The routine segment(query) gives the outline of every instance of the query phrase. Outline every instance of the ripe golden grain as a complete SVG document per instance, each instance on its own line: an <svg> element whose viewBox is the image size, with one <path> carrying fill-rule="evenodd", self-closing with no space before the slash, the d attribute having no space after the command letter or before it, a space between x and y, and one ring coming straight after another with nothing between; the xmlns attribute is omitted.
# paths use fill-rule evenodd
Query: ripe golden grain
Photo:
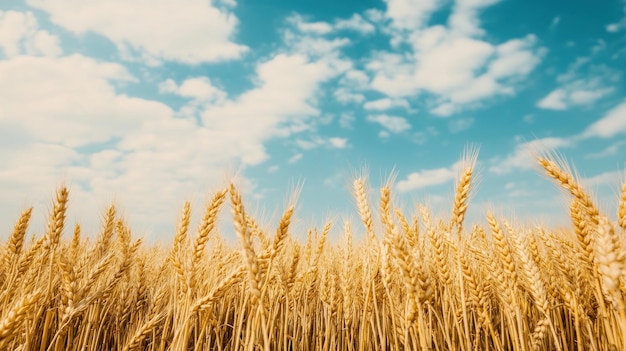
<svg viewBox="0 0 626 351"><path fill-rule="evenodd" d="M192 205L185 203L171 248L149 248L133 238L131 230L112 205L104 212L102 230L92 244L77 223L71 236L63 240L69 192L63 187L57 191L44 236L26 239L32 208L24 211L0 249L0 350L145 350L149 351L226 350L432 350L595 350L626 350L626 241L623 236L626 219L626 183L621 190L616 223L603 215L566 165L547 156L538 160L548 175L572 195L570 210L571 230L519 226L487 212L487 226L474 225L464 230L464 218L475 183L475 154L469 152L461 169L449 217L437 219L420 203L412 214L394 204L391 181L380 189L380 223L376 225L368 200L365 176L354 181L352 190L363 229L355 230L347 220L342 230L333 230L332 223L300 233L290 225L297 216L294 202L285 208L272 239L264 228L270 228L246 214L241 194L233 184L212 196L191 245L188 239ZM231 246L214 233L221 207L229 194L238 245ZM343 233L346 242L339 244L334 238ZM306 234L306 244L296 240Z"/></svg>

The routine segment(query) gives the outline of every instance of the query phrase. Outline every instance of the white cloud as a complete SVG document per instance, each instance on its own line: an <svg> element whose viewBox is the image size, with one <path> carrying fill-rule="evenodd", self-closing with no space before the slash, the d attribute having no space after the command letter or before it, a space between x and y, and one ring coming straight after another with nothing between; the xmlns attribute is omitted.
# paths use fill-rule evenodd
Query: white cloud
<svg viewBox="0 0 626 351"><path fill-rule="evenodd" d="M77 34L93 32L103 36L115 43L122 54L127 58L151 59L155 64L160 60L176 61L189 64L220 61L239 58L248 48L232 41L238 22L237 18L225 9L220 9L203 0L184 0L177 2L162 0L113 0L102 2L75 0L27 0L28 5L49 13L52 22Z"/></svg>
<svg viewBox="0 0 626 351"><path fill-rule="evenodd" d="M258 145L272 137L284 137L293 133L294 129L307 123L310 117L319 116L319 111L312 103L312 99L317 92L321 83L340 74L345 68L333 61L324 59L310 62L306 56L299 54L290 55L280 54L270 60L259 65L257 71L259 86L243 94L235 99L216 106L212 106L203 113L202 118L205 126L226 133L239 136L240 143ZM264 160L267 156L260 148L257 153L250 153L243 158L244 163L258 163Z"/></svg>
<svg viewBox="0 0 626 351"><path fill-rule="evenodd" d="M622 19L617 22L609 24L606 26L606 30L611 33L616 33L626 28L626 1L623 1L624 5L623 11L624 13L624 17L622 17Z"/></svg>
<svg viewBox="0 0 626 351"><path fill-rule="evenodd" d="M297 53L276 55L256 66L255 87L230 100L208 77L193 77L178 83L166 80L160 87L161 92L169 92L193 99L181 111L195 118L176 118L176 112L161 102L129 96L118 92L116 88L122 84L139 81L120 64L104 62L80 55L55 58L48 57L16 56L0 61L0 80L12 89L0 89L0 140L11 143L11 148L0 148L0 180L3 196L0 200L0 208L8 208L11 204L23 202L25 194L48 195L59 180L66 179L73 187L71 200L81 204L80 208L99 209L107 205L99 202L115 194L140 234L160 229L162 235L174 226L175 214L170 222L165 214L178 212L185 196L212 188L228 176L223 170L230 168L232 173L268 159L263 143L273 138L282 138L309 130L320 120L324 120L316 106L320 85L349 69L350 65L332 52L313 58ZM323 145L332 148L348 147L347 138L323 138ZM191 106L198 100L205 101L200 115ZM241 177L243 181L254 189L254 183ZM97 212L91 223L99 221ZM159 202L153 199L158 192Z"/></svg>
<svg viewBox="0 0 626 351"><path fill-rule="evenodd" d="M369 84L369 77L362 71L354 69L348 69L342 76L339 81L339 87L335 90L333 94L336 100L343 104L355 103L359 104L365 101L365 96L360 92L367 89Z"/></svg>
<svg viewBox="0 0 626 351"><path fill-rule="evenodd" d="M369 84L369 78L366 73L362 71L354 69L350 69L344 74L339 83L343 86L347 86L356 89L366 89Z"/></svg>
<svg viewBox="0 0 626 351"><path fill-rule="evenodd" d="M407 192L450 182L454 179L455 175L454 166L449 168L440 168L410 173L405 179L398 182L396 187L399 192Z"/></svg>
<svg viewBox="0 0 626 351"><path fill-rule="evenodd" d="M0 80L12 89L3 89L0 95L0 120L17 123L32 137L45 142L62 143L68 146L75 147L104 142L122 135L127 128L135 129L141 126L150 113L157 115L169 114L170 108L158 102L145 102L138 99L116 94L109 81L131 81L135 79L121 65L109 63L100 63L93 59L78 55L55 59L27 56L19 56L9 60L0 61Z"/></svg>
<svg viewBox="0 0 626 351"><path fill-rule="evenodd" d="M616 135L621 134L626 132L626 102L624 102L612 109L603 117L586 128L581 137L587 138L591 137L610 138Z"/></svg>
<svg viewBox="0 0 626 351"><path fill-rule="evenodd" d="M501 0L456 0L453 12L448 20L449 25L452 30L467 36L482 36L485 32L480 26L480 22L478 16L479 11L500 1Z"/></svg>
<svg viewBox="0 0 626 351"><path fill-rule="evenodd" d="M614 88L610 88L597 87L598 84L590 82L577 81L561 88L555 89L537 103L537 106L544 109L561 110L565 110L575 106L591 105L592 104L601 98L613 92Z"/></svg>
<svg viewBox="0 0 626 351"><path fill-rule="evenodd" d="M379 124L389 132L394 133L400 133L411 129L411 126L405 118L396 116L382 115L367 115L367 121Z"/></svg>
<svg viewBox="0 0 626 351"><path fill-rule="evenodd" d="M579 90L573 91L570 95L570 99L573 104L578 105L588 105L593 103L597 100L604 96L605 96L614 91L614 88L600 88L602 89L590 90Z"/></svg>
<svg viewBox="0 0 626 351"><path fill-rule="evenodd" d="M302 153L296 153L298 154L294 154L291 158L289 158L287 162L290 164L294 164L295 163L304 157Z"/></svg>
<svg viewBox="0 0 626 351"><path fill-rule="evenodd" d="M159 91L162 93L173 93L185 97L201 101L223 101L226 97L226 93L213 85L210 79L206 77L199 77L195 78L185 79L179 87L171 78L159 84Z"/></svg>
<svg viewBox="0 0 626 351"><path fill-rule="evenodd" d="M621 185L622 175L620 171L608 171L610 172L605 172L594 176L582 178L581 181L584 186L591 188L596 187L602 185L617 185L615 186Z"/></svg>
<svg viewBox="0 0 626 351"><path fill-rule="evenodd" d="M364 101L365 101L365 96L363 94L355 93L351 92L349 89L345 88L338 88L333 94L335 98L339 102L343 104L356 103L360 103Z"/></svg>
<svg viewBox="0 0 626 351"><path fill-rule="evenodd" d="M620 80L621 73L613 70L604 65L596 65L592 64L592 56L579 57L570 65L565 72L557 76L557 81L561 85L549 93L542 99L537 102L537 107L555 110L566 110L575 106L588 106L593 104L600 99L610 94L616 90L611 86ZM602 50L603 42L601 41L591 49L593 56Z"/></svg>
<svg viewBox="0 0 626 351"><path fill-rule="evenodd" d="M415 74L415 78L419 87L426 89L434 93L442 94L460 90L473 80L473 72L483 66L486 61L494 52L494 48L489 44L485 42L468 38L456 38L452 37L441 41L431 49L418 55L418 65Z"/></svg>
<svg viewBox="0 0 626 351"><path fill-rule="evenodd" d="M347 19L338 19L335 23L334 28L338 30L353 30L358 32L362 34L370 34L375 32L375 26L373 25L358 14L354 14L354 15Z"/></svg>
<svg viewBox="0 0 626 351"><path fill-rule="evenodd" d="M314 57L320 57L332 55L335 55L338 49L342 48L350 44L350 40L346 38L327 39L322 37L304 36L287 31L285 33L285 42L296 52L304 54Z"/></svg>
<svg viewBox="0 0 626 351"><path fill-rule="evenodd" d="M433 0L412 1L410 0L385 0L387 5L386 16L391 19L394 26L399 29L418 29L426 25L428 20L433 12L443 5L441 1Z"/></svg>
<svg viewBox="0 0 626 351"><path fill-rule="evenodd" d="M392 108L399 107L407 109L410 107L407 101L403 99L396 99L385 98L367 102L362 107L367 110L375 110L380 111L387 110Z"/></svg>
<svg viewBox="0 0 626 351"><path fill-rule="evenodd" d="M342 149L348 147L348 139L344 138L335 137L325 138L318 136L313 136L312 138L306 139L299 138L295 140L295 144L299 147L304 150L309 150L314 149L318 147L322 147L338 149Z"/></svg>
<svg viewBox="0 0 626 351"><path fill-rule="evenodd" d="M548 95L538 102L537 106L544 109L563 110L567 109L567 106L565 102L567 95L565 91L561 89L556 89L549 93Z"/></svg>
<svg viewBox="0 0 626 351"><path fill-rule="evenodd" d="M598 152L593 153L589 153L584 156L587 158L594 159L598 159L611 156L617 155L617 154L623 146L626 146L626 141L622 141L620 142L616 142L608 146L602 150Z"/></svg>
<svg viewBox="0 0 626 351"><path fill-rule="evenodd" d="M81 206L70 206L73 216L78 213L80 222L95 225L100 214L79 214L84 207L94 212L106 206L105 201L115 194L118 201L123 204L140 235L161 228L173 228L174 224L163 214L177 213L184 197L215 186L221 181L223 168L235 163L246 154L263 148L252 141L241 142L239 134L205 128L193 121L173 118L173 110L159 102L122 95L115 92L114 83L130 81L134 79L121 65L97 61L80 55L58 58L19 56L0 62L0 80L13 88L0 90L0 140L15 140L9 148L0 148L0 182L3 194L0 205L4 208L16 203L23 203L26 196L37 203L41 196L47 197L63 178L72 188L71 202ZM159 202L154 198L158 192ZM164 234L168 229L159 229Z"/></svg>
<svg viewBox="0 0 626 351"><path fill-rule="evenodd" d="M300 33L318 35L318 36L331 34L343 30L347 30L356 31L362 34L370 34L375 32L376 27L358 14L354 14L349 18L339 18L335 20L333 25L327 22L318 21L316 22L308 22L301 14L295 14L286 19L288 23L297 28Z"/></svg>
<svg viewBox="0 0 626 351"><path fill-rule="evenodd" d="M380 52L375 53L366 66L373 75L371 87L391 97L415 96L422 92L427 92L434 96L438 106L432 107L430 113L442 116L448 116L463 109L464 106L476 106L476 102L498 95L511 95L515 93L516 84L536 67L545 51L538 47L536 36L530 35L523 38L510 40L498 46L474 37L478 34L475 30L455 22L452 28L436 25L410 32L405 38L412 50L403 54ZM479 2L458 2L459 9L464 15L458 18L476 18L478 10L493 3L493 1L481 1ZM467 25L478 25L477 21Z"/></svg>
<svg viewBox="0 0 626 351"><path fill-rule="evenodd" d="M299 30L304 33L325 34L330 33L333 29L331 25L325 22L305 22L299 15L294 19L299 19L294 22Z"/></svg>
<svg viewBox="0 0 626 351"><path fill-rule="evenodd" d="M8 11L4 12L0 10L0 49L8 59L20 54L39 55L49 57L58 57L62 52L58 38L47 31L38 29L38 24L36 19L32 12L28 12Z"/></svg>
<svg viewBox="0 0 626 351"><path fill-rule="evenodd" d="M611 23L606 26L606 31L610 33L615 33L620 31L623 26L621 23Z"/></svg>
<svg viewBox="0 0 626 351"><path fill-rule="evenodd" d="M450 103L442 103L437 106L429 111L431 113L437 116L445 117L449 117L450 116L456 112L457 108L454 104Z"/></svg>
<svg viewBox="0 0 626 351"><path fill-rule="evenodd" d="M332 137L328 139L329 144L334 148L341 149L346 148L348 144L348 139L346 138Z"/></svg>
<svg viewBox="0 0 626 351"><path fill-rule="evenodd" d="M537 38L533 35L529 35L522 39L513 39L501 44L496 47L497 58L488 65L488 71L490 75L496 79L500 79L515 76L524 76L530 73L540 62L540 58L544 51L540 49L534 52L533 48L537 42Z"/></svg>
<svg viewBox="0 0 626 351"><path fill-rule="evenodd" d="M509 173L517 169L533 169L536 165L535 155L541 152L545 152L554 150L558 148L567 147L572 145L572 141L566 139L553 137L548 137L546 138L538 139L528 142L517 143L514 152L510 154L503 159L498 157L491 159L490 162L492 165L489 169L490 172L500 175Z"/></svg>

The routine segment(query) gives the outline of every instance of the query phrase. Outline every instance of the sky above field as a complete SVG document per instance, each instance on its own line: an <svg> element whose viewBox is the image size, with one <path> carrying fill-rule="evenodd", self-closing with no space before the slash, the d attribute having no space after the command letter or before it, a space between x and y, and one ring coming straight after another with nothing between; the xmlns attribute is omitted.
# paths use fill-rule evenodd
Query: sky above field
<svg viewBox="0 0 626 351"><path fill-rule="evenodd" d="M358 219L349 191L355 175L368 173L375 202L378 187L394 172L394 196L408 213L419 203L429 203L434 212L448 216L461 157L469 144L480 147L477 184L468 213L469 222L483 221L485 209L528 223L568 224L566 201L555 185L536 169L532 150L556 150L576 166L583 183L597 198L602 209L613 218L626 159L626 1L452 0L316 1L200 0L21 0L0 2L0 236L6 238L22 210L35 205L32 232L42 234L55 189L64 182L71 188L68 223L81 222L87 235L97 235L104 210L114 201L137 235L169 243L185 200L193 201L195 226L206 201L235 174L249 209L261 222L274 224L288 203L291 191L301 185L295 222L303 228L333 218L338 233L344 219Z"/></svg>

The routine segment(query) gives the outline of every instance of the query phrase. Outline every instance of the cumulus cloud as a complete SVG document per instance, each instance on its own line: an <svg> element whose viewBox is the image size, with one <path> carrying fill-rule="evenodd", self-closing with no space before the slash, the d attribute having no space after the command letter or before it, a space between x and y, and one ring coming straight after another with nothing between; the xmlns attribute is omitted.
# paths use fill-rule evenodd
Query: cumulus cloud
<svg viewBox="0 0 626 351"><path fill-rule="evenodd" d="M449 25L452 30L467 36L481 36L485 34L484 30L480 27L479 13L481 10L498 2L501 0L456 0L455 3L452 14L448 20Z"/></svg>
<svg viewBox="0 0 626 351"><path fill-rule="evenodd" d="M0 80L13 88L3 89L0 95L0 120L20 125L31 137L45 142L60 143L72 147L85 146L94 143L101 143L120 136L125 130L139 128L151 114L158 116L166 115L171 112L169 107L157 102L145 102L138 99L122 95L117 95L109 81L133 81L134 79L123 66L112 63L101 63L94 59L77 54L70 56L52 59L42 57L20 56L8 60L0 61Z"/></svg>
<svg viewBox="0 0 626 351"><path fill-rule="evenodd" d="M6 58L11 58L18 55L23 54L51 57L56 57L62 54L62 50L58 38L45 30L38 29L38 22L32 12L4 11L0 11L0 50Z"/></svg>
<svg viewBox="0 0 626 351"><path fill-rule="evenodd" d="M438 168L440 169L435 169L412 173L407 176L407 178L398 182L396 187L398 191L405 192L442 184L454 180L455 173L451 169L445 168Z"/></svg>
<svg viewBox="0 0 626 351"><path fill-rule="evenodd" d="M248 49L245 45L234 43L233 38L239 21L228 8L219 8L208 2L200 0L184 0L177 2L162 0L116 0L101 2L74 0L26 0L29 6L49 13L52 22L78 35L91 32L104 36L116 45L126 59L152 60L155 64L162 60L194 64L221 61L240 58Z"/></svg>
<svg viewBox="0 0 626 351"><path fill-rule="evenodd" d="M225 168L236 172L269 159L263 144L273 138L283 138L314 129L316 123L326 123L317 106L320 85L352 68L348 62L341 58L335 46L329 45L330 49L312 56L293 46L256 64L253 80L255 86L235 97L229 97L210 77L193 76L178 82L172 79L162 80L158 91L163 94L176 94L189 100L181 109L189 112L195 118L177 118L177 112L163 102L130 96L119 91L120 86L137 83L139 79L122 65L77 54L61 57L50 56L14 55L0 62L0 80L13 88L0 90L0 143L10 143L11 148L1 148L0 182L3 186L2 209L24 200L24 194L49 194L63 178L73 185L72 199L86 208L104 208L106 203L98 202L116 195L142 233L158 231L162 234L169 228L164 213L177 213L185 196L212 188L226 179ZM349 146L347 138L321 137L324 147L340 149ZM92 22L100 14L74 20L84 22L76 31L102 29ZM241 180L249 191L254 191L255 183L241 175ZM151 34L142 50L153 50L148 41L158 38L158 31ZM19 54L27 48L23 44L28 35L22 35L18 41ZM79 5L78 13L85 13L90 4ZM128 41L139 31L131 25ZM62 14L54 21L64 22L70 14ZM182 53L158 52L161 58ZM114 21L104 26L108 30L120 24ZM3 47L17 41L1 39ZM111 11L107 2L102 11ZM38 2L52 6L57 3ZM158 192L159 202L153 199ZM164 10L158 2L155 7Z"/></svg>
<svg viewBox="0 0 626 351"><path fill-rule="evenodd" d="M448 116L461 110L465 106L499 95L511 95L515 93L516 84L533 70L538 64L545 51L538 46L536 37L532 35L507 41L501 44L496 45L479 38L482 31L478 30L477 15L481 9L494 3L494 1L458 1L456 5L458 9L452 15L449 26L438 25L417 29L415 28L403 37L412 50L403 54L384 52L378 52L368 61L367 68L374 75L370 87L391 97L400 97L415 96L423 92L429 93L437 103L431 108L430 113L442 116Z"/></svg>
<svg viewBox="0 0 626 351"><path fill-rule="evenodd" d="M202 115L203 125L227 134L238 135L239 143L244 144L260 145L272 137L284 137L289 135L311 117L317 116L321 113L310 101L314 96L321 83L341 73L343 68L336 66L333 62L325 60L311 61L304 55L298 54L291 55L279 54L258 66L257 71L259 86L245 93L233 100L227 101L220 105L212 106L206 109ZM243 159L244 163L255 164L261 162L268 157L261 147L255 152L245 155Z"/></svg>
<svg viewBox="0 0 626 351"><path fill-rule="evenodd" d="M19 141L6 148L0 149L0 156L4 161L0 169L0 182L3 186L2 206L22 202L26 194L46 195L51 193L61 180L65 179L72 188L72 202L93 210L106 206L104 202L115 194L143 233L166 227L168 219L163 213L176 213L183 196L215 186L221 179L223 167L258 146L252 144L240 146L237 135L230 135L199 126L193 121L174 118L172 109L160 102L127 96L116 91L114 84L135 79L119 64L102 62L80 55L66 57L56 58L20 56L0 62L0 79L14 88L0 90L0 139L11 138L11 134L19 136ZM83 215L78 217L83 224L87 215ZM154 201L155 192L159 194L160 201ZM96 213L90 224L97 223Z"/></svg>
<svg viewBox="0 0 626 351"><path fill-rule="evenodd" d="M387 18L391 19L394 26L399 29L418 29L426 25L428 20L433 12L443 5L441 1L433 0L416 1L406 0L386 0L387 9L385 14Z"/></svg>
<svg viewBox="0 0 626 351"><path fill-rule="evenodd" d="M528 75L538 64L545 50L537 46L537 38L531 35L495 45L480 38L484 33L480 26L479 15L481 11L499 1L496 0L459 0L455 2L452 13L448 19L448 26L439 25L427 26L427 21L433 13L442 3L437 1L415 2L400 0L388 0L385 15L392 20L392 27L403 31L399 32L391 31L393 44L398 41L406 42L412 50L403 54L384 52L377 52L366 66L374 76L371 87L391 97L415 96L422 92L427 92L435 97L436 103L429 112L442 116L448 116L461 110L463 107L497 95L510 95L515 93L515 85L519 80Z"/></svg>
<svg viewBox="0 0 626 351"><path fill-rule="evenodd" d="M404 179L397 182L396 189L400 192L407 192L420 189L443 184L453 181L460 168L462 165L462 161L457 161L449 167L445 168L429 169L411 173Z"/></svg>
<svg viewBox="0 0 626 351"><path fill-rule="evenodd" d="M226 97L226 93L214 85L208 77L198 77L194 78L185 79L179 87L171 78L159 84L159 91L162 93L172 93L184 97L194 99L200 101L223 101Z"/></svg>

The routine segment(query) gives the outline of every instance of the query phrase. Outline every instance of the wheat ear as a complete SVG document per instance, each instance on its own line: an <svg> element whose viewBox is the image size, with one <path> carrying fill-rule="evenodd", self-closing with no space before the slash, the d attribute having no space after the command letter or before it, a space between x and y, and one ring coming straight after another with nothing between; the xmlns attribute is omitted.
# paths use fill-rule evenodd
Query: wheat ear
<svg viewBox="0 0 626 351"><path fill-rule="evenodd" d="M65 217L65 212L66 212L69 193L66 187L63 187L57 191L56 200L48 222L48 228L45 237L44 248L50 251L54 250L58 244L64 227Z"/></svg>
<svg viewBox="0 0 626 351"><path fill-rule="evenodd" d="M9 271L12 267L14 262L18 259L23 247L24 241L25 236L29 221L31 217L33 208L31 207L21 213L20 217L14 228L14 229L9 239L7 250L4 257L4 272Z"/></svg>
<svg viewBox="0 0 626 351"><path fill-rule="evenodd" d="M468 205L468 200L470 196L470 189L472 177L473 176L478 154L478 148L468 148L462 161L463 168L460 176L458 180L455 192L455 197L452 212L450 227L457 226L457 236L460 237L463 227L463 223Z"/></svg>
<svg viewBox="0 0 626 351"><path fill-rule="evenodd" d="M184 291L188 288L182 257L182 249L186 243L188 230L190 222L191 210L191 205L189 201L186 201L184 205L182 215L177 227L177 231L175 236L172 250L170 251L169 260L173 265L177 275L177 279L179 286L179 293Z"/></svg>
<svg viewBox="0 0 626 351"><path fill-rule="evenodd" d="M374 241L376 240L374 230L373 217L367 197L367 193L365 185L365 180L362 178L357 178L353 183L353 189L354 195L356 202L359 215L366 229L367 236L369 240Z"/></svg>
<svg viewBox="0 0 626 351"><path fill-rule="evenodd" d="M256 254L253 245L250 231L247 226L246 217L242 201L241 196L232 182L229 189L235 229L235 231L242 243L244 256L245 261L248 273L248 280L250 285L251 303L255 305L260 302L261 294L261 274Z"/></svg>
<svg viewBox="0 0 626 351"><path fill-rule="evenodd" d="M597 225L598 221L599 212L591 197L575 179L572 174L559 167L555 161L545 158L540 158L539 163L544 169L548 175L557 181L565 189L569 191L571 195L575 197L580 203L592 220L592 224Z"/></svg>

